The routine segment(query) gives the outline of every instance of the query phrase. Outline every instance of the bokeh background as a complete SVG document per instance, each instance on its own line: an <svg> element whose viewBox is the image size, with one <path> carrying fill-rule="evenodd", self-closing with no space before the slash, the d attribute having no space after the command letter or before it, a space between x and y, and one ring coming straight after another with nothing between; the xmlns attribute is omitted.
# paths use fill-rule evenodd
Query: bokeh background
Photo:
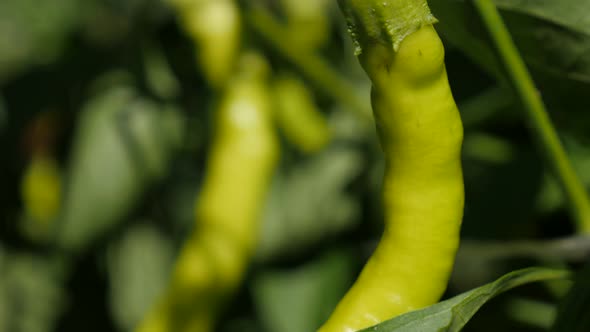
<svg viewBox="0 0 590 332"><path fill-rule="evenodd" d="M307 332L318 328L355 278L378 241L383 224L379 193L384 164L370 113L369 82L354 57L354 50L335 0L244 0L235 2L239 18L235 44L227 38L199 39L199 35L224 22L224 16L213 16L203 29L188 13L207 0L1 0L0 5L0 301L0 332L132 331L165 290L179 250L198 223L194 215L216 131L216 112L224 97L224 75L230 77L238 71L234 62L244 50L256 51L269 65L267 86L277 112L276 131L280 138L280 157L260 213L256 250L242 281L216 318L215 331ZM430 0L431 8L440 22L436 26L445 43L448 76L465 125L463 156L466 194L463 240L446 298L479 286L513 269L534 265L578 267L590 250L589 241L578 236L564 199L527 125L527 118L504 74L480 20L466 0ZM495 0L536 82L576 170L585 185L590 184L590 98L590 1L519 1ZM519 288L492 301L466 326L468 331L540 331L550 326L567 283L540 283ZM66 215L74 215L75 223L63 223ZM285 80L293 90L279 91ZM222 48L207 59L207 51Z"/></svg>

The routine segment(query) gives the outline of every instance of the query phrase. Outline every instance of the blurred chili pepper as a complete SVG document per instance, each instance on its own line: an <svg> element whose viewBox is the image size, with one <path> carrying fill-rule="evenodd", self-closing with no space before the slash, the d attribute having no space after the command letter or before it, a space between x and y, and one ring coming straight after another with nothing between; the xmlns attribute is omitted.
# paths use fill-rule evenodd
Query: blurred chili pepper
<svg viewBox="0 0 590 332"><path fill-rule="evenodd" d="M228 84L217 113L216 132L207 165L207 175L196 205L196 226L181 250L171 277L170 284L162 299L139 326L136 332L191 332L212 331L218 312L228 296L239 286L254 250L263 207L278 157L279 148L272 117L272 101L267 84L268 68L264 58L252 53L248 53L242 56L238 73Z"/></svg>

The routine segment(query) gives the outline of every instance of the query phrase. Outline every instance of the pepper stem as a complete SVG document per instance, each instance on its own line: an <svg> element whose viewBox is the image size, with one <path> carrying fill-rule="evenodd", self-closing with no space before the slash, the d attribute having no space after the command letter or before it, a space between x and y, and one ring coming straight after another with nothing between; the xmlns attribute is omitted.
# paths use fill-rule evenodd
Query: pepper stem
<svg viewBox="0 0 590 332"><path fill-rule="evenodd" d="M362 51L363 46L372 43L380 43L392 47L394 51L397 51L403 39L423 26L436 23L437 19L432 14L429 8L426 0L338 0L339 5L346 19L349 31L353 39L355 46L355 54L359 55Z"/></svg>

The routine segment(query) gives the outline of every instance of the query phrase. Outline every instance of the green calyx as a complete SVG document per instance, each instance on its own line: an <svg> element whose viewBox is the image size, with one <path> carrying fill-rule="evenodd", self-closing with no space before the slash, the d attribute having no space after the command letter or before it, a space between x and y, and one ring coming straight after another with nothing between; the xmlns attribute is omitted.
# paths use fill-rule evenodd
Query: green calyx
<svg viewBox="0 0 590 332"><path fill-rule="evenodd" d="M365 45L372 43L379 43L391 46L396 52L404 38L425 25L437 23L437 19L432 14L429 8L426 0L338 0L339 5L346 18L348 29L352 37L355 44L355 54L359 55Z"/></svg>

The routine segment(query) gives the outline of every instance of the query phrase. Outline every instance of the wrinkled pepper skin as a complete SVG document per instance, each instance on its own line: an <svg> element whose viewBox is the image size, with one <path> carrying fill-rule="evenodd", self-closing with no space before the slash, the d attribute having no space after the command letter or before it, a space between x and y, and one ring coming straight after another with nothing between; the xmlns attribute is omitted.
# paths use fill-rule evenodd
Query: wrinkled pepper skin
<svg viewBox="0 0 590 332"><path fill-rule="evenodd" d="M401 314L436 303L443 294L451 272L458 243L464 203L464 189L460 156L463 134L462 123L448 83L444 62L444 48L432 24L427 24L403 38L396 51L391 45L378 42L365 42L358 59L373 83L371 98L379 137L386 161L382 198L385 218L385 230L379 245L351 289L319 332L346 332L355 331L372 326Z"/></svg>

